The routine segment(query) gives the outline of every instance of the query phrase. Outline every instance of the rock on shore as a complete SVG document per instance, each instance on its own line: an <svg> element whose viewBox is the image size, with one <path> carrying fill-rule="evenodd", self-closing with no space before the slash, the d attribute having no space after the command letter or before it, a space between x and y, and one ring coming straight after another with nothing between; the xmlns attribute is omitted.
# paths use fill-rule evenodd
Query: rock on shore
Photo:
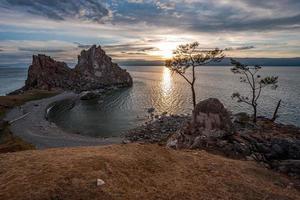
<svg viewBox="0 0 300 200"><path fill-rule="evenodd" d="M102 50L100 46L93 45L90 49L82 51L80 56L78 56L78 63L74 69L69 68L66 63L56 61L50 57L45 55L34 55L32 63L28 71L28 76L24 87L16 92L21 92L26 90L35 89L51 90L56 89L79 91L95 90L109 86L126 87L132 85L132 79L129 73L119 67L118 64L112 62L112 59Z"/></svg>
<svg viewBox="0 0 300 200"><path fill-rule="evenodd" d="M257 161L266 167L274 169L300 179L300 128L294 126L275 123L263 117L258 118L257 124L252 124L251 117L244 113L232 115L227 111L219 100L215 99L209 99L201 102L197 105L191 117L187 116L164 116L131 131L125 135L125 142L159 143L166 144L168 147L178 149L201 149L234 158L238 158ZM300 189L300 180L297 184Z"/></svg>

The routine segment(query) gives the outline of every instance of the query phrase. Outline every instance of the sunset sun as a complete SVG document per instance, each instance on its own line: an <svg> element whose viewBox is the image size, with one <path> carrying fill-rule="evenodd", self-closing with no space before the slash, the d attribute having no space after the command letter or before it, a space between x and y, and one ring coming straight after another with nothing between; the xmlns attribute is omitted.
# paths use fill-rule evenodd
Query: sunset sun
<svg viewBox="0 0 300 200"><path fill-rule="evenodd" d="M179 45L177 43L167 42L160 42L162 43L158 43L156 46L158 50L159 51L155 52L156 54L164 59L167 59L172 58L173 54L173 50L177 48L176 47Z"/></svg>

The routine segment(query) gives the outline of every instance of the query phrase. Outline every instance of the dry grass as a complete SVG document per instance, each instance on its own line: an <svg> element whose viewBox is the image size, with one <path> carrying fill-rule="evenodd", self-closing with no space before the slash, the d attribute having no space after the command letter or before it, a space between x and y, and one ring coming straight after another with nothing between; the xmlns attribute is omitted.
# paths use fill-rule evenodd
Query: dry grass
<svg viewBox="0 0 300 200"><path fill-rule="evenodd" d="M0 155L1 153L14 152L28 150L32 150L36 148L32 145L24 141L20 138L16 136L15 136L10 132L9 127L7 127L1 132L0 133Z"/></svg>
<svg viewBox="0 0 300 200"><path fill-rule="evenodd" d="M115 145L103 147L94 147L72 148L27 151L0 155L0 199L49 199L53 200L72 199L168 199L240 199L288 199L295 200L300 198L300 192L286 187L289 181L286 177L263 168L252 162L233 160L210 154L204 151L180 151L168 150L157 145L147 145L131 144L129 145ZM96 178L103 179L106 184L102 186L96 186Z"/></svg>

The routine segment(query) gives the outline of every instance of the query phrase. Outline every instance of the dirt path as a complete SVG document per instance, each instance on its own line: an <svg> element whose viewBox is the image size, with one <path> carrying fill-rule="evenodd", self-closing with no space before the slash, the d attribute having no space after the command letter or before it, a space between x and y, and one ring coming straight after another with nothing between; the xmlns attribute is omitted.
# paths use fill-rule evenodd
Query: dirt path
<svg viewBox="0 0 300 200"><path fill-rule="evenodd" d="M68 92L64 92L64 93L48 98L40 100L28 102L21 106L13 109L7 113L5 120L10 121L20 118L11 125L11 131L17 136L18 136L27 142L33 144L36 148L41 149L59 147L89 146L98 145L103 145L119 143L121 142L121 138L109 138L105 139L99 138L93 138L70 133L67 133L58 127L53 123L51 123L45 119L45 113L48 105L54 102L62 100L68 98L77 98L78 95Z"/></svg>

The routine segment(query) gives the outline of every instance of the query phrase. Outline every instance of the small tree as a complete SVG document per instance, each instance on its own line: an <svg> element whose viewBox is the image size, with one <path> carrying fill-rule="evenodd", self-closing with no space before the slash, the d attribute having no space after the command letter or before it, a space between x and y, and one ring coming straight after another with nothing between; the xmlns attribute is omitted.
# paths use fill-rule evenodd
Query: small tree
<svg viewBox="0 0 300 200"><path fill-rule="evenodd" d="M191 43L183 45L178 46L176 50L173 51L173 58L166 60L165 65L168 68L173 72L177 73L178 74L186 80L189 84L191 88L192 92L193 107L195 108L196 104L196 95L194 86L196 81L195 70L196 67L202 66L212 62L220 62L224 57L223 51L218 49L210 50L201 50L198 42L193 42L195 43ZM191 67L192 69L192 78L190 79L186 76L185 71Z"/></svg>
<svg viewBox="0 0 300 200"><path fill-rule="evenodd" d="M233 59L231 59L231 63L235 66L230 70L235 74L239 74L241 75L240 80L241 82L246 83L250 86L251 90L251 94L250 97L246 96L243 96L239 93L233 93L231 98L235 98L239 102L245 103L253 107L253 122L256 123L257 119L257 112L258 100L261 95L262 89L270 85L272 89L276 89L278 87L277 82L278 84L278 78L277 76L273 76L261 77L258 73L261 68L262 67L257 65L253 66L250 66L242 64L239 62Z"/></svg>

